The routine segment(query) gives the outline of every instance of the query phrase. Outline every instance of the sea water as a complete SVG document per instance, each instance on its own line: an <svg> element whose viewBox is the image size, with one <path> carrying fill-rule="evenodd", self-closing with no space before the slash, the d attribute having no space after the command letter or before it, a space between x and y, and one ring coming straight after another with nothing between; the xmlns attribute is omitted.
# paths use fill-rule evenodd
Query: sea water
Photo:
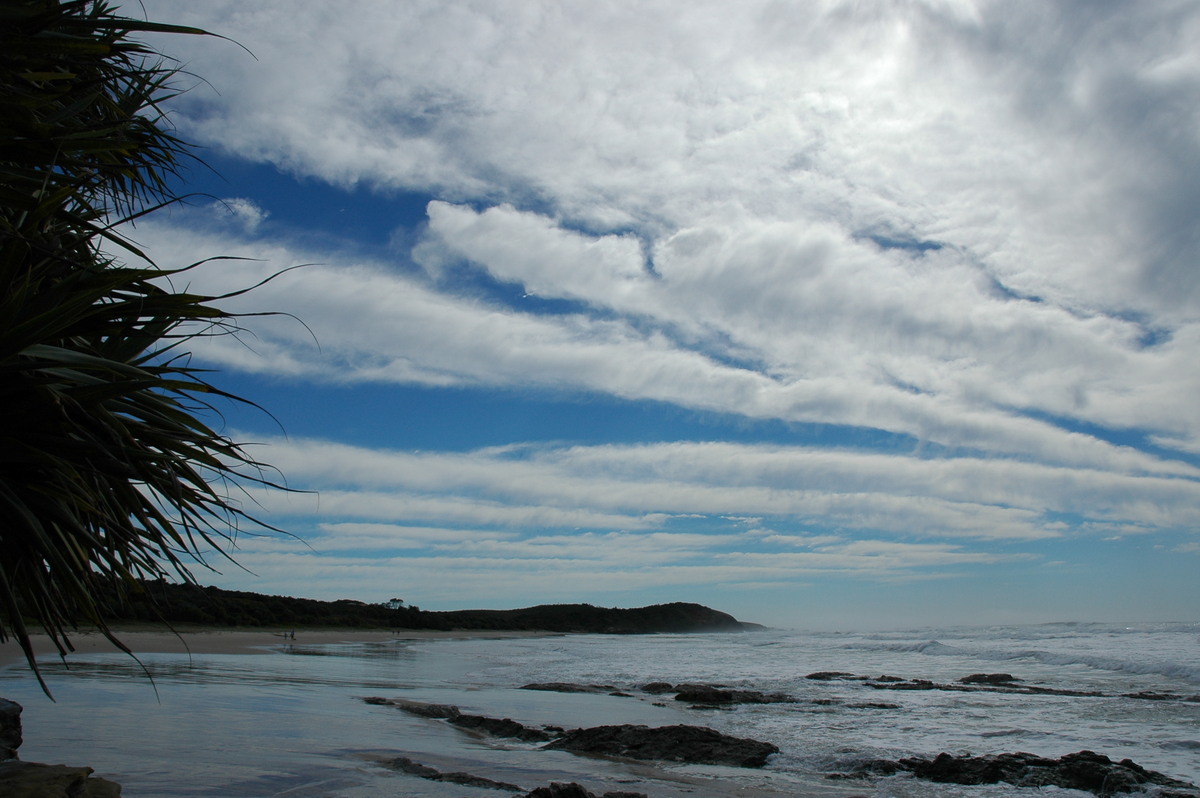
<svg viewBox="0 0 1200 798"><path fill-rule="evenodd" d="M47 664L55 704L44 698L24 666L0 671L0 694L25 705L23 760L87 765L124 785L126 796L498 796L502 791L432 782L385 769L378 762L399 755L444 771L465 771L530 789L551 781L580 781L594 791L629 789L655 796L720 795L900 796L914 798L1084 795L1065 790L937 785L902 776L870 781L831 781L824 776L870 759L1023 751L1051 757L1088 749L1200 785L1200 624L1081 624L916 630L880 633L813 633L771 630L738 634L625 636L575 635L528 638L405 641L329 646L283 645L269 655L148 655L142 658L153 686L134 662L117 654L73 658L70 670ZM761 771L678 765L658 769L539 750L534 745L470 736L445 723L362 702L365 695L458 705L464 712L568 728L616 723L693 724L773 743L781 749ZM879 690L862 681L808 679L816 671L837 671L874 678L884 675L949 684L974 673L1008 673L1028 685L1100 695L1031 695L992 691ZM708 683L792 695L792 702L704 710L637 690L651 681ZM606 685L621 695L550 693L518 689L532 681ZM1138 693L1170 694L1164 701L1130 697Z"/></svg>

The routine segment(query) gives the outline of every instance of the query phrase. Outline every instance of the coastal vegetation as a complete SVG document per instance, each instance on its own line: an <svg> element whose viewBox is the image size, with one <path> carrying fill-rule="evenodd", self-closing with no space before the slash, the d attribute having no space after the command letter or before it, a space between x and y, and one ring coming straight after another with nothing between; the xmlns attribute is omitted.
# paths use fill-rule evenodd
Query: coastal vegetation
<svg viewBox="0 0 1200 798"><path fill-rule="evenodd" d="M380 628L427 630L507 630L631 634L641 633L739 631L752 627L727 614L698 604L678 602L631 609L598 607L587 604L558 604L506 610L425 611L416 606L397 606L397 602L369 603L352 600L320 601L311 599L268 595L158 580L143 582L137 591L126 591L120 601L112 600L113 621L223 626L292 628L317 627Z"/></svg>
<svg viewBox="0 0 1200 798"><path fill-rule="evenodd" d="M193 579L191 569L222 553L240 529L264 527L243 510L237 491L248 484L272 484L271 471L213 428L214 402L241 401L210 383L207 374L190 363L188 345L198 337L236 333L239 317L220 308L221 296L199 295L178 286L207 261L161 268L130 237L129 226L146 214L179 200L170 187L191 151L174 133L163 106L176 94L177 67L134 36L163 33L201 35L201 30L130 19L100 0L18 0L0 5L0 643L14 636L37 673L28 622L49 635L61 653L71 649L70 632L94 626L122 648L109 629L110 607L144 578Z"/></svg>

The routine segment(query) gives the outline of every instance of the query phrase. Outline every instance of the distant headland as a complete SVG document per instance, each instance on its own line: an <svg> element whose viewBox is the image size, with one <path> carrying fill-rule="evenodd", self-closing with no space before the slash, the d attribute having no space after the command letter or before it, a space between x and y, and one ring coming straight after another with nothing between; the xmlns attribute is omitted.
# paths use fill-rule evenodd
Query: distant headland
<svg viewBox="0 0 1200 798"><path fill-rule="evenodd" d="M584 604L553 604L506 610L426 611L396 599L377 604L351 600L322 601L147 580L135 594L110 603L110 622L151 622L236 627L306 628L311 627L381 628L447 631L474 630L539 631L570 633L629 634L735 632L762 629L761 625L739 621L729 614L694 603L678 602L635 608L607 608Z"/></svg>

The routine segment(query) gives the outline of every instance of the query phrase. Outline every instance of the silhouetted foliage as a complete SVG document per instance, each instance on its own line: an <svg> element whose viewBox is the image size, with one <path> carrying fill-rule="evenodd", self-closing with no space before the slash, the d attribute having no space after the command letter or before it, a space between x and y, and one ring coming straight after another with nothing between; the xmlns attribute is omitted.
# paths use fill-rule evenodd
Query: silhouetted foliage
<svg viewBox="0 0 1200 798"><path fill-rule="evenodd" d="M631 609L603 608L585 604L546 605L510 610L423 611L417 606L390 608L387 602L372 604L349 600L329 601L266 595L157 580L144 583L137 593L127 591L116 610L118 620L202 624L218 626L387 628L429 630L514 630L618 634L741 631L746 627L731 616L695 603L674 603Z"/></svg>
<svg viewBox="0 0 1200 798"><path fill-rule="evenodd" d="M236 332L237 317L216 306L224 297L192 294L172 286L191 267L160 269L121 232L121 225L175 200L168 183L189 150L174 134L161 106L173 96L176 71L155 51L129 37L143 33L204 34L196 29L128 19L100 0L7 0L0 5L0 642L14 636L37 674L26 619L48 634L63 654L70 649L69 631L95 626L123 649L109 631L104 597L118 597L139 579L169 575L186 581L206 553L222 552L241 524L257 525L230 492L245 484L269 484L264 469L237 444L204 423L214 398L241 401L213 386L189 360L187 346L195 337Z"/></svg>

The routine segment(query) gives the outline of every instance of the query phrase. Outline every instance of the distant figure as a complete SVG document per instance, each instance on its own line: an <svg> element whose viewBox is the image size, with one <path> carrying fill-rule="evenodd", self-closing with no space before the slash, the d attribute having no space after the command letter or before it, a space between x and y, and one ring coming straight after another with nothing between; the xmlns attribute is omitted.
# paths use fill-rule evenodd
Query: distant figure
<svg viewBox="0 0 1200 798"><path fill-rule="evenodd" d="M295 640L295 631L293 630L291 631L290 632L290 639Z"/></svg>

